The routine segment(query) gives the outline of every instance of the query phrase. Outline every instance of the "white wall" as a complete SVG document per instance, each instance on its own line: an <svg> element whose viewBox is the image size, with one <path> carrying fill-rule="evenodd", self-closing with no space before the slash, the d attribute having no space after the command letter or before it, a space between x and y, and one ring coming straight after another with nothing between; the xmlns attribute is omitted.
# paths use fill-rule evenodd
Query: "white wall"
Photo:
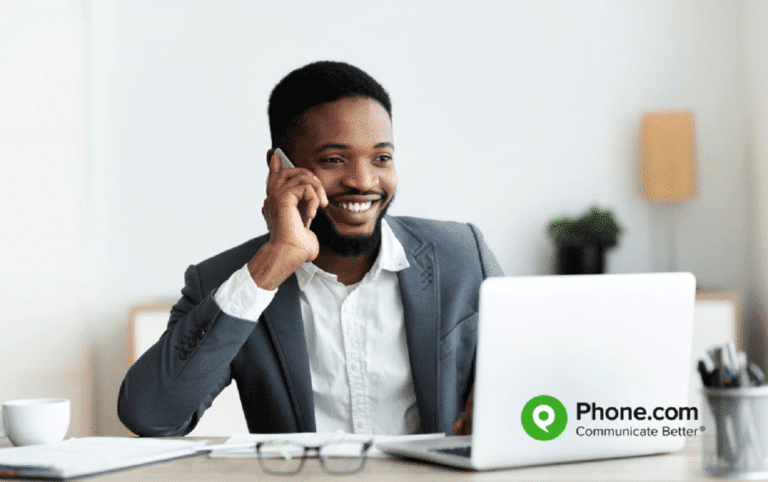
<svg viewBox="0 0 768 482"><path fill-rule="evenodd" d="M750 195L748 229L750 242L749 255L749 286L747 303L748 325L752 351L760 356L764 367L766 363L766 320L765 311L768 306L768 2L753 0L744 1L743 14L743 37L744 53L748 86L748 127L749 151L752 162L750 168Z"/></svg>
<svg viewBox="0 0 768 482"><path fill-rule="evenodd" d="M63 397L72 400L72 419L69 436L79 436L92 434L92 349L90 324L88 320L87 231L88 222L87 199L85 26L81 1L0 2L0 230L0 270L0 402L16 398Z"/></svg>
<svg viewBox="0 0 768 482"><path fill-rule="evenodd" d="M641 199L638 174L639 124L642 113L650 109L691 108L696 113L700 176L700 196L678 208L678 268L694 272L702 285L744 291L746 286L747 222L747 99L741 40L742 2L715 0L685 1L570 1L382 2L364 1L292 2L134 1L99 0L87 3L91 44L91 265L93 326L98 349L96 391L100 433L121 433L114 411L118 387L126 368L126 312L133 303L178 296L185 267L266 231L259 211L264 196L265 152L269 145L266 106L271 87L290 70L317 59L347 60L378 78L392 96L400 189L392 213L474 222L482 229L508 275L550 273L553 251L544 229L549 219L562 214L578 214L593 203L613 208L627 232L609 258L609 272L649 272L667 264L661 212Z"/></svg>

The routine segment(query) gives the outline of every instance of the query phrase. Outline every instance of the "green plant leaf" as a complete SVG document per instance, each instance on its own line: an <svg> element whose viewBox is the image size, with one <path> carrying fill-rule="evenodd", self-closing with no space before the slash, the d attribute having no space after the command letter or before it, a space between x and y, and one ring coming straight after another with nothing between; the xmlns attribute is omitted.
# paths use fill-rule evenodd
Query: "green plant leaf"
<svg viewBox="0 0 768 482"><path fill-rule="evenodd" d="M550 237L556 245L567 244L582 246L592 245L607 248L615 247L622 232L621 226L616 222L612 211L608 209L602 210L593 205L587 212L577 219L565 217L559 217L550 221L547 230Z"/></svg>

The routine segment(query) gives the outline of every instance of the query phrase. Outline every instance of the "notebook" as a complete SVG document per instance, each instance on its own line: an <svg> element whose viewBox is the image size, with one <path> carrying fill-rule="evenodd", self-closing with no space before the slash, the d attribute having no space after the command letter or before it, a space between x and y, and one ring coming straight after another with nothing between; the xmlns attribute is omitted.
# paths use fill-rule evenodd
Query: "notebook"
<svg viewBox="0 0 768 482"><path fill-rule="evenodd" d="M147 438L113 437L88 437L84 438L73 438L60 442L46 444L4 448L0 449L0 477L62 479L112 471L197 454L197 449L207 444L207 441L188 441Z"/></svg>

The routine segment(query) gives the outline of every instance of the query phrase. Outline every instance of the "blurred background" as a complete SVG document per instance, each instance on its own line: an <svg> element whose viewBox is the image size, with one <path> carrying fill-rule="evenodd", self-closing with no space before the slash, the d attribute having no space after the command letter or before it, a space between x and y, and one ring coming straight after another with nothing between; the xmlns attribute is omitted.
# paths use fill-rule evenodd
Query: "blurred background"
<svg viewBox="0 0 768 482"><path fill-rule="evenodd" d="M698 196L675 206L673 249L678 269L694 273L701 287L738 293L749 354L765 367L765 311L768 295L768 4L761 0L488 1L365 1L61 0L0 2L0 399L62 396L73 400L72 435L127 433L116 417L117 391L128 365L128 310L135 304L178 298L185 268L266 231L261 215L269 138L266 110L270 89L291 70L321 58L356 64L383 84L392 97L399 193L390 213L471 222L479 226L508 275L552 274L554 249L545 229L552 217L580 214L593 204L612 209L624 230L619 246L608 254L607 273L663 271L671 258L664 206L643 199L640 180L640 132L642 115L650 110L689 109L694 113L698 172Z"/></svg>

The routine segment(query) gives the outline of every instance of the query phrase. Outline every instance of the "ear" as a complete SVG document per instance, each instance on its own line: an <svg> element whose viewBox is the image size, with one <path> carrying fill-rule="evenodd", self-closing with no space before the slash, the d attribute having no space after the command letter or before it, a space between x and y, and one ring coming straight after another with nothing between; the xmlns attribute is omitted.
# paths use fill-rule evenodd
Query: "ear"
<svg viewBox="0 0 768 482"><path fill-rule="evenodd" d="M269 164L270 160L276 149L272 148L268 150L266 154L266 160L268 166Z"/></svg>

